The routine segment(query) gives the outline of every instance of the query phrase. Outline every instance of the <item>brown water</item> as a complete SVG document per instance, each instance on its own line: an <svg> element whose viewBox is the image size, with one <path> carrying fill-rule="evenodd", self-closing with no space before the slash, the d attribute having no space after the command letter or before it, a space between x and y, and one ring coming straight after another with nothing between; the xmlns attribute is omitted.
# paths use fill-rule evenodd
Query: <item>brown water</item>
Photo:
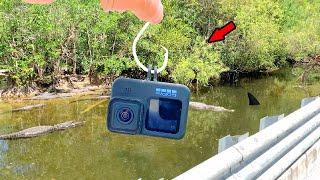
<svg viewBox="0 0 320 180"><path fill-rule="evenodd" d="M190 109L186 136L180 141L150 137L115 134L106 130L106 112L107 102L101 104L89 112L81 113L88 107L99 101L82 101L71 103L74 98L44 101L25 101L8 103L0 102L0 108L7 109L33 104L43 103L47 105L44 109L38 109L26 112L9 113L0 115L0 134L12 132L38 125L54 124L70 120L86 120L85 126L36 138L11 141L0 141L0 179L136 179L140 178L147 179L172 178L187 170L217 153L218 139L230 134L234 135L248 132L252 134L258 131L260 118L269 115L287 114L299 108L301 99L305 97L320 95L320 84L309 85L305 89L299 88L294 80L286 77L286 75L280 74L276 76L252 80L248 79L241 80L241 87L221 86L207 89L200 93L192 95L192 100L223 106L227 108L235 109L235 113L223 113L195 110ZM248 91L254 94L260 100L261 106L248 106L247 93Z"/></svg>

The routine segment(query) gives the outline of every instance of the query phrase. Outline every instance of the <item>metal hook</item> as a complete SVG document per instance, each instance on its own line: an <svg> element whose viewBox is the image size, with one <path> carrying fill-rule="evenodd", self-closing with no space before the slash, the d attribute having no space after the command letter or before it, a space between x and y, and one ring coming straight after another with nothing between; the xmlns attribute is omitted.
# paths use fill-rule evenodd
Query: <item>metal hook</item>
<svg viewBox="0 0 320 180"><path fill-rule="evenodd" d="M144 32L150 24L148 21L139 32L134 40L132 48L134 58L138 66L142 68L144 71L148 72L148 68L141 63L137 55L136 50L136 45L139 40ZM166 49L163 45L162 47L165 51L164 59L164 63L163 63L162 67L157 70L157 73L159 73L165 69L167 65L168 61L168 49ZM153 74L156 72L153 70L151 70L151 74Z"/></svg>

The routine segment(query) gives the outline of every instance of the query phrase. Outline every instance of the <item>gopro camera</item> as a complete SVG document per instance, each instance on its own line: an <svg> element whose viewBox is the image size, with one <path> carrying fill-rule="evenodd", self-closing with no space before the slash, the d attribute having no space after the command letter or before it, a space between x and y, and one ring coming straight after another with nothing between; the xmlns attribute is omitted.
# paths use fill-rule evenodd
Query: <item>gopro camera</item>
<svg viewBox="0 0 320 180"><path fill-rule="evenodd" d="M166 83L156 81L132 79L126 78L119 78L114 81L114 83L112 87L111 100L108 107L107 122L107 128L113 132L131 134L139 134L153 136L176 139L182 139L185 133L187 121L190 91L185 85Z"/></svg>

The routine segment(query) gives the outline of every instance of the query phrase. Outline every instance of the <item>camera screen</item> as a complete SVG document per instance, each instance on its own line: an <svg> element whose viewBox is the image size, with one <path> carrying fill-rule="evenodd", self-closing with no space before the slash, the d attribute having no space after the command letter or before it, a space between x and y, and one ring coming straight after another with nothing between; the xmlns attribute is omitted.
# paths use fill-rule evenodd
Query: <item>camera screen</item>
<svg viewBox="0 0 320 180"><path fill-rule="evenodd" d="M151 99L149 104L149 108L147 113L146 124L146 129L153 131L163 132L176 134L179 130L180 119L181 117L182 102L178 100L160 98L158 99Z"/></svg>

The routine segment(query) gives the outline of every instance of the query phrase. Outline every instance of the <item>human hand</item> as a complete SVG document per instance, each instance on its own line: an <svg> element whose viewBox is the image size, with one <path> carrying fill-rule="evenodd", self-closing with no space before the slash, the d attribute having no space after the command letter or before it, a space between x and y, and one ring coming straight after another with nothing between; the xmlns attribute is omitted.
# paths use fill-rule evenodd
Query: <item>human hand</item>
<svg viewBox="0 0 320 180"><path fill-rule="evenodd" d="M104 10L107 11L114 11L123 12L128 10L134 13L139 19L150 22L156 24L161 22L163 18L163 6L161 2L161 0L100 0L101 5ZM25 0L25 2L35 4L49 4L53 2L55 0Z"/></svg>
<svg viewBox="0 0 320 180"><path fill-rule="evenodd" d="M25 2L35 4L49 4L53 2L55 0L25 0Z"/></svg>

